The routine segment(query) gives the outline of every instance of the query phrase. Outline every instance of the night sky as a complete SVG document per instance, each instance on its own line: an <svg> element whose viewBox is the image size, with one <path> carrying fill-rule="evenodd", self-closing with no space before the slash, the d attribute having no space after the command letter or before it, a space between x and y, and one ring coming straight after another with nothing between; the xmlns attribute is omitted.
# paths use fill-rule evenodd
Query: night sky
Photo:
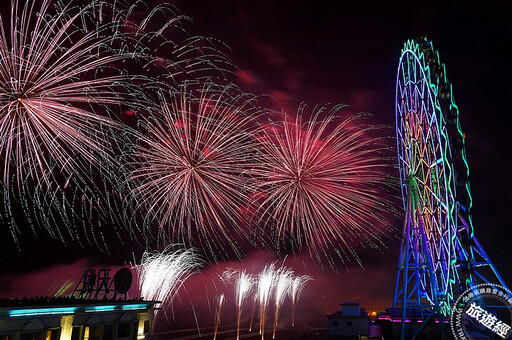
<svg viewBox="0 0 512 340"><path fill-rule="evenodd" d="M469 164L475 234L508 284L512 286L512 276L509 252L512 237L509 231L512 184L509 179L512 166L512 149L510 142L511 107L509 102L512 74L508 50L512 37L512 3L504 1L471 1L465 6L449 3L435 5L423 3L399 2L385 5L381 2L309 1L217 1L183 0L176 3L179 9L195 21L188 27L191 33L220 39L231 48L230 56L239 68L237 82L244 90L274 96L270 103L276 108L293 113L301 102L313 106L318 103L347 103L346 113L371 112L373 122L389 125L389 135L394 136L394 109L396 69L402 46L407 39L427 36L439 52L441 62L446 64L447 76L453 87L453 94L460 111L460 121L466 137L466 150ZM63 279L66 275L80 275L80 268L89 265L102 266L119 265L132 260L132 250L138 258L144 249L133 242L124 247L114 237L111 241L112 254L102 253L92 246L81 248L75 244L62 245L39 231L37 237L29 233L23 233L19 251L10 237L6 227L0 233L1 250L0 290L9 294L44 294L32 285L19 286L16 282L44 277ZM361 250L365 268L341 268L339 277L329 272L312 287L332 290L331 299L350 299L367 296L391 299L398 261L399 243L396 239L387 242L389 248L381 251ZM252 254L252 263L259 263L257 258L274 259L273 255ZM320 311L327 312L334 305L323 305ZM369 284L377 277L381 278L381 285ZM402 221L397 217L392 223L401 228ZM306 298L316 299L312 291L305 293ZM199 276L191 285L201 285ZM359 292L350 286L365 287ZM37 285L51 286L54 282L42 283ZM214 269L206 268L204 276ZM44 271L59 274L42 275Z"/></svg>
<svg viewBox="0 0 512 340"><path fill-rule="evenodd" d="M507 231L510 224L507 212L512 201L507 197L512 187L508 179L512 163L509 126L511 122L509 100L511 68L509 60L509 46L512 36L511 18L512 4L502 1L495 2L473 1L465 6L449 2L439 5L405 2L382 3L376 2L341 2L337 1L315 2L290 2L260 1L241 4L235 1L219 1L208 3L197 1L183 1L185 12L195 19L199 29L203 28L227 43L235 51L237 64L258 79L247 84L247 88L255 92L275 94L281 101L283 107L293 110L302 102L313 105L319 102L348 103L352 112L366 111L373 114L375 122L388 124L394 128L394 107L396 70L403 43L409 38L427 37L439 52L441 62L446 64L447 76L453 87L454 98L460 110L460 121L466 137L466 150L469 164L471 189L473 200L473 219L477 236L507 282L512 280L511 266L506 251L512 239ZM396 250L388 255L396 258Z"/></svg>

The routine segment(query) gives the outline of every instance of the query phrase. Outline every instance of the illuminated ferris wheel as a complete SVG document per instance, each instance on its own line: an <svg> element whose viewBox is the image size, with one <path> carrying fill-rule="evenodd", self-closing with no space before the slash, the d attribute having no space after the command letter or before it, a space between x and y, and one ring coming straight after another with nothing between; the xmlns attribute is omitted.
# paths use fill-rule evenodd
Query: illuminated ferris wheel
<svg viewBox="0 0 512 340"><path fill-rule="evenodd" d="M405 320L406 308L429 310L440 315L448 315L457 296L469 287L481 282L506 285L474 235L471 215L472 201L469 183L469 168L466 160L465 139L459 119L459 111L453 99L452 88L446 77L445 65L440 63L438 53L426 39L408 40L404 46L399 62L396 87L396 127L398 156L402 195L405 212L400 257L393 306L402 308L402 320Z"/></svg>

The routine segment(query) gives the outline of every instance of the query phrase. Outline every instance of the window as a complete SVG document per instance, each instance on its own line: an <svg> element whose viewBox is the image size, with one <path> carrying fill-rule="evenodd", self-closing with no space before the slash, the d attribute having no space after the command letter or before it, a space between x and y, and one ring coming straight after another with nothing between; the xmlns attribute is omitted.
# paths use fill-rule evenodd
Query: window
<svg viewBox="0 0 512 340"><path fill-rule="evenodd" d="M47 330L46 336L46 340L59 340L60 338L61 329L59 328L54 328L56 329L51 329Z"/></svg>
<svg viewBox="0 0 512 340"><path fill-rule="evenodd" d="M120 323L118 326L117 338L122 338L129 337L130 333L130 329L131 323L127 322L128 323Z"/></svg>
<svg viewBox="0 0 512 340"><path fill-rule="evenodd" d="M338 327L338 321L336 320L333 321L333 326L336 327Z"/></svg>
<svg viewBox="0 0 512 340"><path fill-rule="evenodd" d="M42 331L38 331L36 332L30 332L21 334L19 339L22 340L41 340L43 337L43 333Z"/></svg>
<svg viewBox="0 0 512 340"><path fill-rule="evenodd" d="M139 321L137 320L135 321L133 321L132 334L131 340L132 339L137 339L138 335L138 333Z"/></svg>
<svg viewBox="0 0 512 340"><path fill-rule="evenodd" d="M347 326L352 326L352 321L347 321Z"/></svg>
<svg viewBox="0 0 512 340"><path fill-rule="evenodd" d="M74 326L72 330L71 339L72 340L80 340L81 326Z"/></svg>
<svg viewBox="0 0 512 340"><path fill-rule="evenodd" d="M92 326L87 328L89 328L89 340L100 340L101 326Z"/></svg>
<svg viewBox="0 0 512 340"><path fill-rule="evenodd" d="M144 334L146 334L150 332L150 320L145 320L144 323Z"/></svg>
<svg viewBox="0 0 512 340"><path fill-rule="evenodd" d="M0 340L12 340L16 339L16 335L15 333L13 334L5 334L0 336Z"/></svg>
<svg viewBox="0 0 512 340"><path fill-rule="evenodd" d="M104 325L103 334L103 340L109 340L113 338L113 324L108 324L110 325Z"/></svg>

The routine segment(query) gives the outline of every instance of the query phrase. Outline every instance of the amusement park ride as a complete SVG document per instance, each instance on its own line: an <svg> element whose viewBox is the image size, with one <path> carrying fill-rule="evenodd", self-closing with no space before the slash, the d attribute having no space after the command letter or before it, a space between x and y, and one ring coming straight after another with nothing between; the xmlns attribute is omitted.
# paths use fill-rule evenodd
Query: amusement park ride
<svg viewBox="0 0 512 340"><path fill-rule="evenodd" d="M472 203L469 181L469 171L465 148L465 136L461 128L458 109L453 98L452 87L447 78L445 67L439 60L439 54L426 39L408 40L402 51L398 68L396 88L396 127L399 168L404 211L403 234L393 303L393 307L401 309L402 335L403 340L407 312L411 310L421 313L424 326L433 315L439 317L441 328L444 318L449 315L458 296L468 289L480 283L507 286L475 236L471 215Z"/></svg>

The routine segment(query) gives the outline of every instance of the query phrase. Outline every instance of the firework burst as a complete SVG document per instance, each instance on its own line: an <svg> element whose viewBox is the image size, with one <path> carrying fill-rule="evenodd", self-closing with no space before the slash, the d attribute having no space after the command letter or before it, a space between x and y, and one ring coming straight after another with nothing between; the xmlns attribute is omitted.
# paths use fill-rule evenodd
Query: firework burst
<svg viewBox="0 0 512 340"><path fill-rule="evenodd" d="M289 292L294 275L293 270L285 267L281 267L277 272L275 276L274 301L274 318L273 339L275 339L276 333L279 317L279 313L285 299Z"/></svg>
<svg viewBox="0 0 512 340"><path fill-rule="evenodd" d="M289 291L289 296L291 300L292 306L292 327L294 326L295 320L295 307L299 299L303 289L308 281L312 280L313 278L307 275L298 275L300 276L295 276L291 281Z"/></svg>
<svg viewBox="0 0 512 340"><path fill-rule="evenodd" d="M97 218L90 210L99 210L108 205L109 193L97 189L90 173L101 174L101 186L114 167L112 144L115 144L113 131L119 131L121 125L112 118L114 111L120 112L123 107L142 107L142 92L132 82L133 78L114 66L134 57L134 53L126 53L114 47L116 25L112 22L99 23L89 20L96 5L91 5L84 8L69 6L51 13L54 6L49 0L43 0L39 5L34 0L25 2L11 1L10 20L0 16L0 112L0 157L3 170L2 191L5 210L2 217L9 221L14 239L19 230L12 209L13 201L18 202L30 223L43 225L52 236L64 237L55 225L71 225L87 216ZM74 238L75 227L69 227L68 232ZM77 201L81 210L75 211Z"/></svg>
<svg viewBox="0 0 512 340"><path fill-rule="evenodd" d="M156 221L162 234L166 234L173 240L177 239L182 243L201 246L213 257L226 251L226 243L238 255L240 255L235 243L236 236L245 236L245 231L237 223L243 219L239 208L247 198L246 190L249 178L246 174L252 165L254 154L254 145L251 132L249 132L256 110L252 103L252 97L238 94L231 94L233 87L219 89L210 84L201 89L199 96L195 96L188 88L182 87L180 92L172 93L170 100L163 98L159 112L143 122L140 142L135 148L134 157L137 161L133 162L134 169L131 178L135 185L132 193L139 207L147 209L148 213L147 224Z"/></svg>
<svg viewBox="0 0 512 340"><path fill-rule="evenodd" d="M172 4L156 1L134 0L103 1L99 0L92 15L100 21L107 20L116 22L116 29L123 39L115 41L118 48L131 53L144 60L143 68L137 71L141 74L149 74L160 81L152 88L158 92L166 83L174 88L187 81L201 81L212 78L218 80L226 80L228 75L233 74L234 65L227 55L228 47L218 40L208 37L189 34L188 29L192 19L183 14Z"/></svg>
<svg viewBox="0 0 512 340"><path fill-rule="evenodd" d="M381 154L388 148L382 137L369 137L378 129L373 126L363 126L358 123L359 116L349 118L336 124L335 116L343 106L337 105L329 112L327 119L321 119L319 115L324 115L325 107L316 107L309 121L303 119L304 107L301 107L295 119L286 118L279 124L272 123L266 128L262 129L261 142L262 151L255 173L258 180L257 187L264 197L257 201L258 215L264 225L272 228L280 243L290 238L292 247L301 249L306 246L317 258L321 250L330 260L327 249L337 252L340 257L350 259L344 251L348 250L356 260L360 261L353 248L354 241L364 239L373 246L381 245L379 226L387 226L386 218L382 215L390 206L379 194L378 188L391 187L391 182L382 170L389 166ZM339 247L345 255L339 253Z"/></svg>
<svg viewBox="0 0 512 340"><path fill-rule="evenodd" d="M262 272L258 273L258 286L257 291L260 310L259 312L260 322L260 333L262 337L262 340L264 339L266 313L274 288L277 272L275 268L275 264L273 263L269 265L266 265Z"/></svg>
<svg viewBox="0 0 512 340"><path fill-rule="evenodd" d="M254 283L254 279L252 275L247 273L246 270L239 271L229 270L224 272L222 276L223 280L231 281L234 286L235 290L235 300L237 312L237 340L240 338L240 323L243 307L248 296L251 292L253 288Z"/></svg>
<svg viewBox="0 0 512 340"><path fill-rule="evenodd" d="M162 307L171 306L174 299L186 280L197 271L202 262L193 249L175 249L175 246L169 246L160 253L144 252L140 265L134 267L137 273L139 289L141 295L145 300L162 301Z"/></svg>
<svg viewBox="0 0 512 340"><path fill-rule="evenodd" d="M110 48L111 41L109 25L91 31L77 26L88 9L74 9L75 14L64 11L52 16L48 13L50 2L45 0L37 10L35 3L29 0L18 13L21 4L13 1L11 15L11 30L8 36L4 29L6 24L0 16L1 35L0 40L0 105L1 119L0 132L2 139L0 149L4 162L3 184L8 187L11 180L11 170L14 169L16 182L20 186L27 176L39 181L48 181L55 167L68 174L81 173L76 169L83 169L85 164L102 164L101 156L105 155L108 143L105 128L115 127L119 124L109 118L107 112L110 105L120 105L127 98L122 98L125 93L123 85L130 87L129 78L120 74L112 74L112 65L128 57Z"/></svg>

